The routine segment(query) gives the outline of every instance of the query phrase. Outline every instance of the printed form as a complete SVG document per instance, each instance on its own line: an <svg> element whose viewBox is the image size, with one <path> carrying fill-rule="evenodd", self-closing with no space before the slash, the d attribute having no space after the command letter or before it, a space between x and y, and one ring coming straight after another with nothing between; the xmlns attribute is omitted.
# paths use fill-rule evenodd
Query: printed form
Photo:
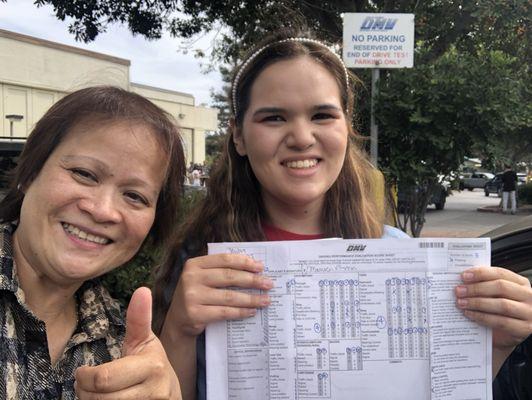
<svg viewBox="0 0 532 400"><path fill-rule="evenodd" d="M269 291L272 303L253 317L243 320L219 322L208 326L206 332L207 378L207 396L208 400L239 399L283 399L290 400L343 399L491 400L491 331L465 318L455 305L454 287L461 282L459 273L471 266L490 266L490 239L438 239L329 240L209 244L209 253L244 253L264 263L266 275L274 280L274 288Z"/></svg>

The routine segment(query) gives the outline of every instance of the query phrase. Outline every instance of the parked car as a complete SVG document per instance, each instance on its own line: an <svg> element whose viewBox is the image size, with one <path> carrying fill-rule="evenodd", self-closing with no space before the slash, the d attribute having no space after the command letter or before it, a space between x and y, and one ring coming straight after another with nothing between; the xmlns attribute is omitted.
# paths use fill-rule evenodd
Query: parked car
<svg viewBox="0 0 532 400"><path fill-rule="evenodd" d="M448 193L447 187L443 184L438 184L431 197L429 201L429 205L434 204L437 210L443 210L445 206L446 200ZM400 212L406 208L406 203L408 195L408 190L400 185L399 186L398 194L397 198L398 204L398 209Z"/></svg>
<svg viewBox="0 0 532 400"><path fill-rule="evenodd" d="M503 184L502 179L502 173L497 173L495 177L487 182L484 187L484 191L486 197L493 193L498 195L498 197L502 197L502 188ZM517 173L518 182L517 180L517 186L526 185L526 173Z"/></svg>
<svg viewBox="0 0 532 400"><path fill-rule="evenodd" d="M502 197L502 188L503 184L502 179L502 174L497 174L497 175L486 183L484 187L484 192L486 197L493 193L498 195L498 197Z"/></svg>
<svg viewBox="0 0 532 400"><path fill-rule="evenodd" d="M488 181L494 178L494 174L487 172L476 172L472 173L465 173L461 175L459 185L459 189L463 190L467 189L471 191L477 188L484 188Z"/></svg>
<svg viewBox="0 0 532 400"><path fill-rule="evenodd" d="M518 186L525 185L527 180L527 175L526 173L522 173L518 172L517 175L518 180L517 184Z"/></svg>

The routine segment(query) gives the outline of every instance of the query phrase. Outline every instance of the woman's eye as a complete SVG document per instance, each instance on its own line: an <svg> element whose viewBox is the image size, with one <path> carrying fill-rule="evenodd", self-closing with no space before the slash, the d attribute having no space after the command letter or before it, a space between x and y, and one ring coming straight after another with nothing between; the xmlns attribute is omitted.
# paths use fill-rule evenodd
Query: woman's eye
<svg viewBox="0 0 532 400"><path fill-rule="evenodd" d="M128 200L134 203L139 204L146 205L146 207L149 203L147 199L143 196L135 192L127 192L123 195L128 198Z"/></svg>
<svg viewBox="0 0 532 400"><path fill-rule="evenodd" d="M84 169L75 168L71 169L72 174L81 179L87 181L92 181L97 182L98 180L95 174L85 169Z"/></svg>
<svg viewBox="0 0 532 400"><path fill-rule="evenodd" d="M316 113L318 114L313 115L312 119L314 120L318 120L331 119L335 118L332 114L326 113Z"/></svg>
<svg viewBox="0 0 532 400"><path fill-rule="evenodd" d="M261 120L264 122L280 122L284 121L284 118L282 116L278 115L270 115L265 117Z"/></svg>

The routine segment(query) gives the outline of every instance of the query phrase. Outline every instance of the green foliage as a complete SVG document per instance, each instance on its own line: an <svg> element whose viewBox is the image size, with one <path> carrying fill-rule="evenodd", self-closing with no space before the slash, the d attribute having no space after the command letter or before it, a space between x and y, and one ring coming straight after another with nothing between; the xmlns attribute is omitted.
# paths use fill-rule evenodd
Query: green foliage
<svg viewBox="0 0 532 400"><path fill-rule="evenodd" d="M380 150L381 161L392 175L403 180L409 178L404 175L426 176L447 175L458 168L464 157L479 143L485 143L489 140L526 127L531 117L527 113L528 103L523 95L523 82L512 78L514 59L497 51L480 51L476 54L465 54L453 49L430 64L420 64L414 69L389 72L382 83L377 112L380 127L383 131ZM485 80L489 80L489 85L484 84Z"/></svg>
<svg viewBox="0 0 532 400"><path fill-rule="evenodd" d="M135 289L141 286L146 286L151 288L153 280L152 274L154 269L160 262L163 255L161 249L155 248L149 239L148 239L134 258L124 265L103 276L102 281L110 293L112 297L120 301L123 307L127 307L132 294ZM205 190L190 189L185 191L182 197L179 212L179 219L182 223L198 203L205 196Z"/></svg>
<svg viewBox="0 0 532 400"><path fill-rule="evenodd" d="M226 135L221 133L211 134L206 136L206 156L205 165L212 165L219 157L223 149L226 137Z"/></svg>
<svg viewBox="0 0 532 400"><path fill-rule="evenodd" d="M161 252L148 242L144 244L139 252L134 258L124 265L103 276L102 281L105 286L109 291L112 297L119 300L123 307L126 308L133 292L137 288L143 286L152 287L152 269L160 262Z"/></svg>
<svg viewBox="0 0 532 400"><path fill-rule="evenodd" d="M519 204L525 204L532 205L532 183L527 183L527 184L520 186L517 191L518 201Z"/></svg>

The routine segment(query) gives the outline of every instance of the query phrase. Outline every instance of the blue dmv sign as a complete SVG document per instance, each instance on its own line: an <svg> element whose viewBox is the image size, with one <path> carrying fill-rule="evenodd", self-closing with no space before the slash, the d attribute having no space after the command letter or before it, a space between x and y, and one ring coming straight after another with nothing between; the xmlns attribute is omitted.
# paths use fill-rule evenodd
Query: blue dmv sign
<svg viewBox="0 0 532 400"><path fill-rule="evenodd" d="M377 17L369 16L365 18L360 27L360 30L362 31L381 30L379 31L393 30L398 19L396 18L391 18Z"/></svg>
<svg viewBox="0 0 532 400"><path fill-rule="evenodd" d="M343 50L343 58L347 67L352 68L413 68L414 42L414 14L379 14L357 13L344 13Z"/></svg>

